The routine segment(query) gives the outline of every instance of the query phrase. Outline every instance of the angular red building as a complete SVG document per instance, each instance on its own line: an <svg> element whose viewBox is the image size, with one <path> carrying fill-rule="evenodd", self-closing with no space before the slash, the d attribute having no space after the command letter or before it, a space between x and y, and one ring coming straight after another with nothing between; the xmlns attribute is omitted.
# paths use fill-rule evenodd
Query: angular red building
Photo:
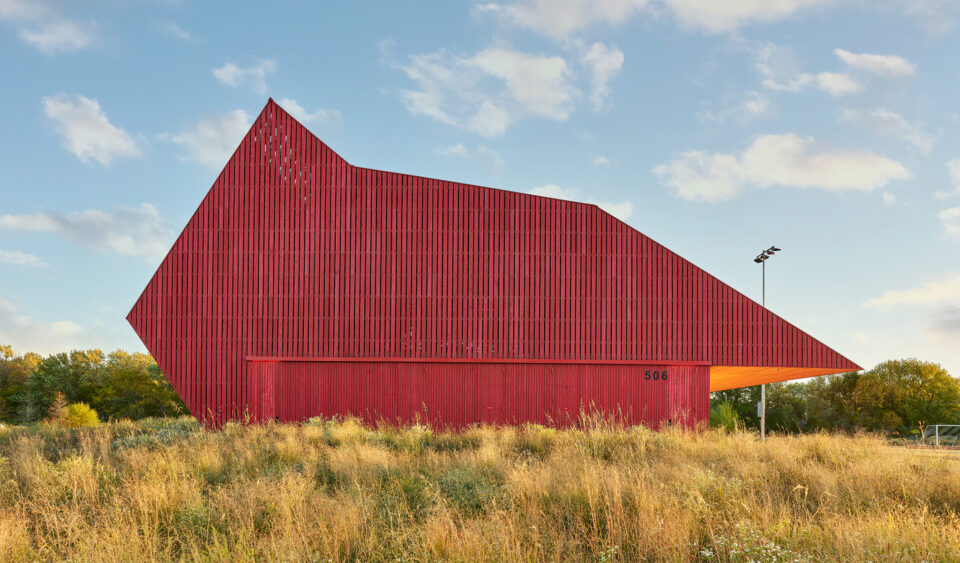
<svg viewBox="0 0 960 563"><path fill-rule="evenodd" d="M692 423L708 419L709 391L861 369L849 360L674 253L593 205L351 166L270 99L126 317L194 415L212 424L249 415L258 420L294 421L317 415L354 414L369 420L408 421L418 418L442 425L524 422L567 424L583 409L599 409L635 424Z"/></svg>

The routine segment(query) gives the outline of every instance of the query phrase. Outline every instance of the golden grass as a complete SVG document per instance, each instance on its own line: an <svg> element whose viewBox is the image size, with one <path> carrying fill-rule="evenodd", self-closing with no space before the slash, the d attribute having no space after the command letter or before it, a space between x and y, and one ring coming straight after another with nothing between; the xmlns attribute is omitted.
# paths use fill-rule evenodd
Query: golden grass
<svg viewBox="0 0 960 563"><path fill-rule="evenodd" d="M191 419L109 423L97 428L70 430L49 426L0 429L0 561L47 560L120 561L158 560L389 561L588 561L652 560L687 561L960 560L960 459L891 447L879 437L826 435L773 436L762 446L753 434L624 428L594 421L578 429L472 427L461 432L438 432L422 427L369 429L355 422L315 421L306 425L227 426L218 431L202 430Z"/></svg>

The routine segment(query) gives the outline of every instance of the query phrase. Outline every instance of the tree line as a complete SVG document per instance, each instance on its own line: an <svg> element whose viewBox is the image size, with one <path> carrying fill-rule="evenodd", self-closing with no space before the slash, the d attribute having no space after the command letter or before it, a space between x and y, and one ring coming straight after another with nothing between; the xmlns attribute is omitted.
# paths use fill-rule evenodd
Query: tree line
<svg viewBox="0 0 960 563"><path fill-rule="evenodd" d="M775 431L793 433L827 430L853 431L864 430L904 436L916 434L922 426L933 424L960 424L960 382L938 364L911 359L885 361L870 370L815 378L805 382L773 383L767 387L767 427ZM77 350L43 357L33 353L16 354L10 346L0 345L0 422L27 424L51 418L67 404L86 404L93 408L102 420L187 415L187 409L149 354L118 351L106 354L99 350ZM758 386L714 392L711 397L711 426L758 428L757 403L761 397Z"/></svg>
<svg viewBox="0 0 960 563"><path fill-rule="evenodd" d="M120 350L107 354L99 350L78 350L43 357L33 353L16 354L10 346L0 344L0 421L8 423L27 424L50 418L66 404L85 404L95 410L102 419L139 418L161 416L175 416L189 412L151 356L141 353L129 353Z"/></svg>
<svg viewBox="0 0 960 563"><path fill-rule="evenodd" d="M856 431L863 430L903 436L917 435L924 426L932 424L960 424L960 382L938 364L915 359L888 360L869 370L814 378L804 382L790 382L767 384L767 428L778 432L794 433L828 430ZM711 424L715 426L758 428L757 404L760 399L760 386L714 392L711 398Z"/></svg>

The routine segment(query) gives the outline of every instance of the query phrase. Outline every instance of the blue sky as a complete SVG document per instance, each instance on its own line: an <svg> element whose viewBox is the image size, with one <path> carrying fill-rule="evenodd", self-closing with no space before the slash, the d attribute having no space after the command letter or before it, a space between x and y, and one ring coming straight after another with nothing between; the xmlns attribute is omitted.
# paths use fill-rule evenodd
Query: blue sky
<svg viewBox="0 0 960 563"><path fill-rule="evenodd" d="M0 0L0 96L4 109L0 122L0 342L44 353L76 347L144 349L123 318L252 121L270 95L352 164L598 203L640 230L753 298L760 299L760 268L751 258L773 243L784 249L767 264L767 303L774 311L866 367L889 358L913 356L940 363L960 375L960 126L957 3L947 0L878 1L798 0L646 0L457 2L253 3L100 0L93 2Z"/></svg>

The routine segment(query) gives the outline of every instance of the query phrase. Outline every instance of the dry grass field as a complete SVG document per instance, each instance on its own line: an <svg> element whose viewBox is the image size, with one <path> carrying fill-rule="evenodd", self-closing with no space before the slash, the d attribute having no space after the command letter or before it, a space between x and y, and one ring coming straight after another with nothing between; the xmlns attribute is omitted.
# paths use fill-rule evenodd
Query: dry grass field
<svg viewBox="0 0 960 563"><path fill-rule="evenodd" d="M653 431L594 422L577 429L474 427L458 433L433 431L423 427L370 429L353 422L315 421L304 425L228 426L218 431L202 430L191 419L106 423L97 428L69 430L49 425L0 429L0 561L55 560L104 561L150 560L391 561L763 561L960 560L960 459L951 455L922 455L872 436L818 435L771 437L764 447L751 433Z"/></svg>

